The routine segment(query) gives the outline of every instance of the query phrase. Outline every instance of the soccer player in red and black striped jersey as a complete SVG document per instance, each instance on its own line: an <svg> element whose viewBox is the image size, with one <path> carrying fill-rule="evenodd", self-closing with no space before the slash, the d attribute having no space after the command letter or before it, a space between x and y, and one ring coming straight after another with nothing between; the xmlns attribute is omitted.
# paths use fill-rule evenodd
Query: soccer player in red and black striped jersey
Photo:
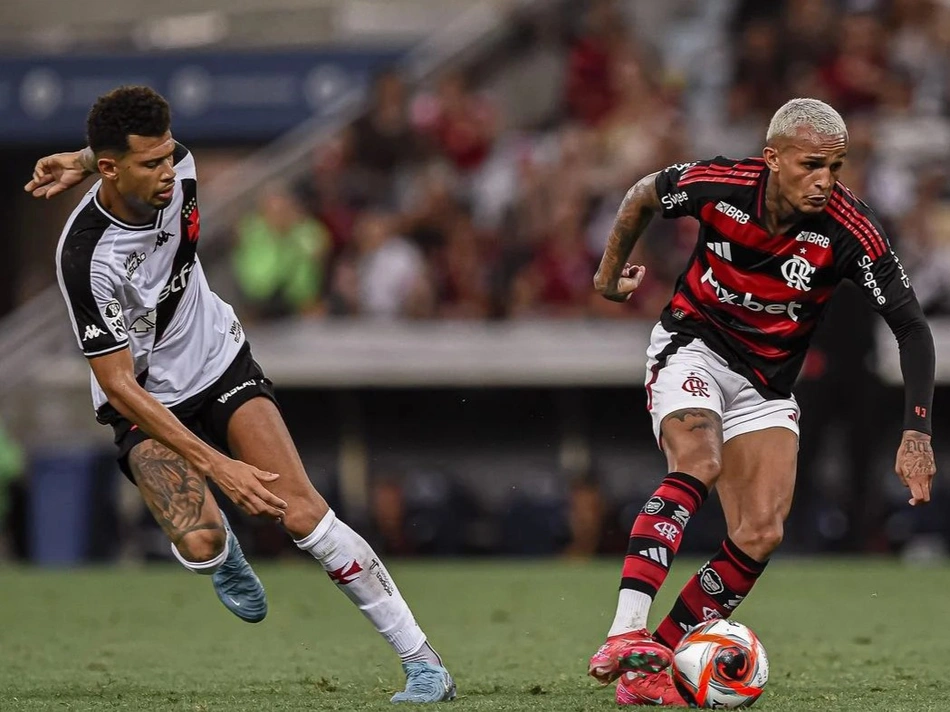
<svg viewBox="0 0 950 712"><path fill-rule="evenodd" d="M647 268L625 263L634 245L656 212L667 218L691 216L699 221L698 244L650 341L646 379L647 397L657 439L668 460L668 474L634 522L624 563L616 616L605 643L590 660L590 674L605 683L620 677L616 700L622 704L684 704L665 670L684 631L705 620L728 617L748 594L782 539L784 522L790 510L796 472L799 410L792 389L819 318L839 281L853 280L898 338L905 389L904 431L894 467L915 506L929 501L935 466L931 444L931 411L934 377L934 340L906 274L873 211L837 180L849 147L845 122L831 106L813 99L794 99L779 109L771 121L762 157L734 160L723 158L676 165L641 179L624 198L593 284L609 300L622 301L632 298ZM729 534L716 555L686 584L671 611L652 635L646 629L648 611L670 568L686 526L714 485L719 491Z"/></svg>

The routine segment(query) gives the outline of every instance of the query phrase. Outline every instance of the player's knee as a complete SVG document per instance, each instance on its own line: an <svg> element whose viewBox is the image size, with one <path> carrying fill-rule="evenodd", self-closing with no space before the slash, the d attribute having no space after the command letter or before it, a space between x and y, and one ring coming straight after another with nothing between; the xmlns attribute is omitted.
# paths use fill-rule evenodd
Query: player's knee
<svg viewBox="0 0 950 712"><path fill-rule="evenodd" d="M297 498L287 498L288 507L282 522L285 529L293 536L298 539L308 536L313 531L329 510L329 506L321 496L314 491L312 496L304 496Z"/></svg>
<svg viewBox="0 0 950 712"><path fill-rule="evenodd" d="M781 521L751 525L742 525L734 532L730 532L730 537L740 550L758 561L764 561L781 545L784 535L784 528Z"/></svg>
<svg viewBox="0 0 950 712"><path fill-rule="evenodd" d="M704 455L706 456L697 457L682 463L682 466L674 467L674 471L682 472L691 475L707 485L713 484L718 478L720 474L722 465L721 460L717 455Z"/></svg>
<svg viewBox="0 0 950 712"><path fill-rule="evenodd" d="M226 532L224 527L209 529L203 529L190 532L186 534L176 543L176 547L183 558L191 562L206 562L216 558L223 552L226 545Z"/></svg>
<svg viewBox="0 0 950 712"><path fill-rule="evenodd" d="M715 483L720 474L722 465L720 456L706 448L698 448L691 451L672 453L668 453L668 463L671 472L682 472L694 477L710 487Z"/></svg>

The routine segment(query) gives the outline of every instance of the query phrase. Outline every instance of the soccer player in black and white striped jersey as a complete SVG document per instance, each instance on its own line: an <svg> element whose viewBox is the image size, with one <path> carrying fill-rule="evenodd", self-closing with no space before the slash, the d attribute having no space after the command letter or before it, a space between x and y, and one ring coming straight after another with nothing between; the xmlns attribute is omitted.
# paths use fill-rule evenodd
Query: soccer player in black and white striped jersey
<svg viewBox="0 0 950 712"><path fill-rule="evenodd" d="M114 429L120 469L132 480L171 542L173 555L189 570L210 576L219 599L234 615L252 623L263 619L267 610L265 592L207 486L210 479L245 512L278 520L300 548L318 560L331 579L366 616L401 659L407 679L405 691L395 694L393 702L437 702L455 698L455 685L378 556L366 541L337 517L311 483L280 414L271 382L253 359L243 329L232 308L210 290L197 254L200 226L195 158L171 136L169 104L151 88L121 87L99 98L87 116L88 149L41 158L26 189L37 197L52 197L97 172L101 178L81 200L64 228L57 252L57 274L77 340L90 365L93 400L98 420Z"/></svg>

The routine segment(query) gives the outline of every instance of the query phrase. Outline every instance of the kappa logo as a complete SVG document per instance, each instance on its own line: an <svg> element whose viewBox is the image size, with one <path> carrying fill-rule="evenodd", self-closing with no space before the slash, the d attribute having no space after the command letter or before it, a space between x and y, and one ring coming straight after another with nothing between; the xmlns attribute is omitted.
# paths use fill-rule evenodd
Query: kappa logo
<svg viewBox="0 0 950 712"><path fill-rule="evenodd" d="M95 324L86 325L83 337L83 342L90 341L102 336L106 333Z"/></svg>
<svg viewBox="0 0 950 712"><path fill-rule="evenodd" d="M709 595L714 596L722 593L726 589L719 574L707 564L702 567L699 572L699 578L702 589Z"/></svg>
<svg viewBox="0 0 950 712"><path fill-rule="evenodd" d="M126 271L127 279L131 279L133 275L140 265L146 260L147 256L144 252L140 253L132 252L127 258L124 265Z"/></svg>
<svg viewBox="0 0 950 712"><path fill-rule="evenodd" d="M810 291L811 287L809 284L811 277L816 270L816 268L800 255L795 255L782 265L781 270L783 276L786 280L788 286L801 291Z"/></svg>
<svg viewBox="0 0 950 712"><path fill-rule="evenodd" d="M643 514L654 515L660 512L664 508L665 504L663 500L658 497L653 497L645 503L642 509Z"/></svg>
<svg viewBox="0 0 950 712"><path fill-rule="evenodd" d="M159 248L165 245L175 234L167 231L161 231L157 234L155 245L152 252L154 252Z"/></svg>
<svg viewBox="0 0 950 712"><path fill-rule="evenodd" d="M679 529L676 525L669 522L659 522L654 525L654 529L664 538L671 542L675 542L680 533Z"/></svg>

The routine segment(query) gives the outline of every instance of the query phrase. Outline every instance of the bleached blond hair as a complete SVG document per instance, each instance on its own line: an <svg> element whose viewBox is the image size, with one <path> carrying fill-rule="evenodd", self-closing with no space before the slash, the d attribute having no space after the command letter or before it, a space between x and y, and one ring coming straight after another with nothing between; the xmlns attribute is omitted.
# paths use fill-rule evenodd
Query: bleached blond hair
<svg viewBox="0 0 950 712"><path fill-rule="evenodd" d="M828 104L820 100L809 98L795 98L786 103L776 111L771 120L767 132L766 143L771 144L775 139L794 136L799 129L804 128L810 129L821 136L835 136L841 134L848 135L846 124L840 114Z"/></svg>

